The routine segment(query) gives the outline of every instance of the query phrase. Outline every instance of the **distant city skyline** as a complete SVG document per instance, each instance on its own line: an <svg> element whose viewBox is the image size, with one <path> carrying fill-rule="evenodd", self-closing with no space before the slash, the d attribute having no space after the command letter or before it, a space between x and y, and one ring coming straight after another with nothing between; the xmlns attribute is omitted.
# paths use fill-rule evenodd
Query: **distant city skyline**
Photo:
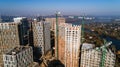
<svg viewBox="0 0 120 67"><path fill-rule="evenodd" d="M101 15L105 16L103 15L107 16L109 15L120 16L120 0L0 0L0 14L7 15L53 15L56 11L60 11L63 15L83 15L84 13L88 15L97 15L97 16Z"/></svg>

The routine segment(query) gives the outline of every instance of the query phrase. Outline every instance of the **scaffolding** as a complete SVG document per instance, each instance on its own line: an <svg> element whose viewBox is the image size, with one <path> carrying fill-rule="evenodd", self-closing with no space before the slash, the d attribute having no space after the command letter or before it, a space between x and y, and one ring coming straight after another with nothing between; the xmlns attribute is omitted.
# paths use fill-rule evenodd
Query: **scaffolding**
<svg viewBox="0 0 120 67"><path fill-rule="evenodd" d="M114 67L115 63L115 59L116 57L114 53L113 53L111 49L109 49L109 44L110 46L112 42L106 42L103 46L94 48L94 46L92 50L92 48L85 49L85 47L82 51L81 58L81 63L80 61L81 65L80 67L87 67L85 66L94 67Z"/></svg>
<svg viewBox="0 0 120 67"><path fill-rule="evenodd" d="M107 51L106 47L107 47L113 43L111 41L107 43L104 39L104 45L100 47L102 50L102 55L101 60L100 67L104 67L106 56Z"/></svg>

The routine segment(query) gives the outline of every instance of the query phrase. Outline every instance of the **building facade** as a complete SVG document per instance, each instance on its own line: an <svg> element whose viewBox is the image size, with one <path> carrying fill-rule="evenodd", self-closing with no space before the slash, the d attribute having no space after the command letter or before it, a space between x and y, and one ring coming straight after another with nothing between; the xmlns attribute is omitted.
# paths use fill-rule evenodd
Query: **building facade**
<svg viewBox="0 0 120 67"><path fill-rule="evenodd" d="M29 22L26 17L17 17L13 19L15 23L20 23L19 26L19 30L20 34L19 32L20 37L19 35L20 39L20 44L23 45L27 45L28 43L28 38L27 40L28 36L29 30L28 32L30 25L29 27Z"/></svg>
<svg viewBox="0 0 120 67"><path fill-rule="evenodd" d="M45 18L46 23L47 22L50 22L50 26L51 30L55 30L56 18ZM65 23L65 18L59 17L58 20L59 25L61 23Z"/></svg>
<svg viewBox="0 0 120 67"><path fill-rule="evenodd" d="M33 52L32 47L26 46L19 46L21 47L16 47L13 49L4 54L3 55L4 67L26 67L30 65L32 62L33 64Z"/></svg>
<svg viewBox="0 0 120 67"><path fill-rule="evenodd" d="M81 39L81 24L80 26L69 24L61 24L59 27L58 43L58 57L61 62L66 66L64 67L78 67L79 65L79 55L80 51Z"/></svg>
<svg viewBox="0 0 120 67"><path fill-rule="evenodd" d="M9 23L0 23L0 64L3 64L2 60L3 58L3 54L8 51L15 47L20 45L19 38L19 33L18 35L19 31L18 33L18 27L19 23L16 23L13 22Z"/></svg>
<svg viewBox="0 0 120 67"><path fill-rule="evenodd" d="M52 49L51 48L50 43L50 23L44 22L34 22L32 23L33 37L34 47L36 47L40 48L40 50L43 56L48 50Z"/></svg>
<svg viewBox="0 0 120 67"><path fill-rule="evenodd" d="M26 19L26 17L15 17L17 18L13 18L14 22L18 22L16 23L21 22L22 19Z"/></svg>
<svg viewBox="0 0 120 67"><path fill-rule="evenodd" d="M116 57L114 53L108 48L106 49L102 49L97 47L98 48L87 49L83 49L81 53L81 58L80 67L114 67L115 65L115 61ZM105 50L105 52L103 51Z"/></svg>

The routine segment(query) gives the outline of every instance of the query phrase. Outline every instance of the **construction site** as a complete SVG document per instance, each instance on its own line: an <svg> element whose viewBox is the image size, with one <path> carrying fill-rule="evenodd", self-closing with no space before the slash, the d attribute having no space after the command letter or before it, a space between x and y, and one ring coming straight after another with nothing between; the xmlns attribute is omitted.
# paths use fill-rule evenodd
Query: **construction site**
<svg viewBox="0 0 120 67"><path fill-rule="evenodd" d="M114 52L110 49L110 47L112 43L113 42L106 42L104 39L103 42L99 43L99 47L98 45L97 47L98 44L93 44L87 43L88 45L83 44L87 41L84 40L88 40L87 39L83 37L87 35L85 35L84 24L84 19L83 17L82 25L80 26L75 26L71 24L63 23L62 23L58 25L58 18L56 14L56 19L55 30L53 32L55 33L51 34L55 36L53 36L53 40L55 40L55 46L53 55L52 57L52 53L45 56L49 56L49 60L51 55L52 60L49 61L56 60L60 60L60 62L64 65L61 67L113 67L115 66L116 56ZM54 62L53 64L55 65L58 64ZM51 63L50 61L48 64ZM50 65L51 67L53 66L51 65ZM99 38L98 40L100 40ZM78 47L77 45L78 43ZM49 65L47 66L49 67ZM76 39L78 40L75 40Z"/></svg>
<svg viewBox="0 0 120 67"><path fill-rule="evenodd" d="M81 55L81 58L80 67L114 67L116 58L116 55L111 51L112 50L108 48L112 43L113 42L108 42L103 45L104 46L93 48L94 47L89 47L93 44L87 45L88 44L83 44Z"/></svg>
<svg viewBox="0 0 120 67"><path fill-rule="evenodd" d="M50 22L42 21L39 21L39 22L35 20L32 22L31 23L30 28L27 35L28 39L29 46L32 46L33 54L33 58L30 59L36 61L33 63L32 64L38 65L41 67L58 67L56 66L65 67L113 67L115 66L116 56L114 52L110 49L110 47L112 43L111 41L109 42L103 39L103 40L98 38L97 40L101 40L103 42L99 43L95 43L93 39L97 37L92 36L91 33L90 33L86 35L84 27L85 23L84 22L84 18L83 16L82 23L82 24L75 25L73 24L67 23L63 23L64 19L59 19L59 17L60 13L58 11L56 14L56 18L55 18L51 20L49 18ZM23 27L19 25L21 24L16 22L14 23L1 23L0 26L0 47L1 55L0 59L3 60L2 55L9 50L10 50L17 46L23 45L24 41L22 36L25 36L24 33L19 32L19 30L24 32L24 28L20 29L19 27ZM53 23L51 24L52 21L54 24L53 26ZM32 65L30 63L30 65L31 67ZM7 45L10 44L9 46ZM36 67L35 65L34 67ZM87 38L88 37L90 38ZM98 45L100 46L97 46ZM2 64L2 61L1 62Z"/></svg>

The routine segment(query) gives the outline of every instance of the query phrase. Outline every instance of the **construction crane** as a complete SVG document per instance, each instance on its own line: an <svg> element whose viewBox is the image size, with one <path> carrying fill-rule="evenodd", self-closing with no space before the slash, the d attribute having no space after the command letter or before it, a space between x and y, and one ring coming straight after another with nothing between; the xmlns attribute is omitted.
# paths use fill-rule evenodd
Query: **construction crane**
<svg viewBox="0 0 120 67"><path fill-rule="evenodd" d="M106 40L104 40L104 45L99 48L102 50L102 55L101 60L100 67L104 67L106 55L107 51L106 47L107 47L112 44L111 40L110 42L106 42Z"/></svg>
<svg viewBox="0 0 120 67"><path fill-rule="evenodd" d="M82 52L81 51L82 45L84 41L84 18L85 20L84 15L82 19L82 23L81 34L81 39L80 40L81 44L79 52L80 54L79 58L79 62L81 62L81 56ZM80 63L79 66L80 67Z"/></svg>
<svg viewBox="0 0 120 67"><path fill-rule="evenodd" d="M82 32L81 36L82 35L81 41L83 44L84 40L84 21L85 17L83 15L82 24Z"/></svg>
<svg viewBox="0 0 120 67"><path fill-rule="evenodd" d="M56 15L56 23L55 36L55 47L56 45L55 49L55 53L56 55L55 54L57 60L58 58L58 37L59 33L58 28L58 15L60 15L60 12L57 12Z"/></svg>

